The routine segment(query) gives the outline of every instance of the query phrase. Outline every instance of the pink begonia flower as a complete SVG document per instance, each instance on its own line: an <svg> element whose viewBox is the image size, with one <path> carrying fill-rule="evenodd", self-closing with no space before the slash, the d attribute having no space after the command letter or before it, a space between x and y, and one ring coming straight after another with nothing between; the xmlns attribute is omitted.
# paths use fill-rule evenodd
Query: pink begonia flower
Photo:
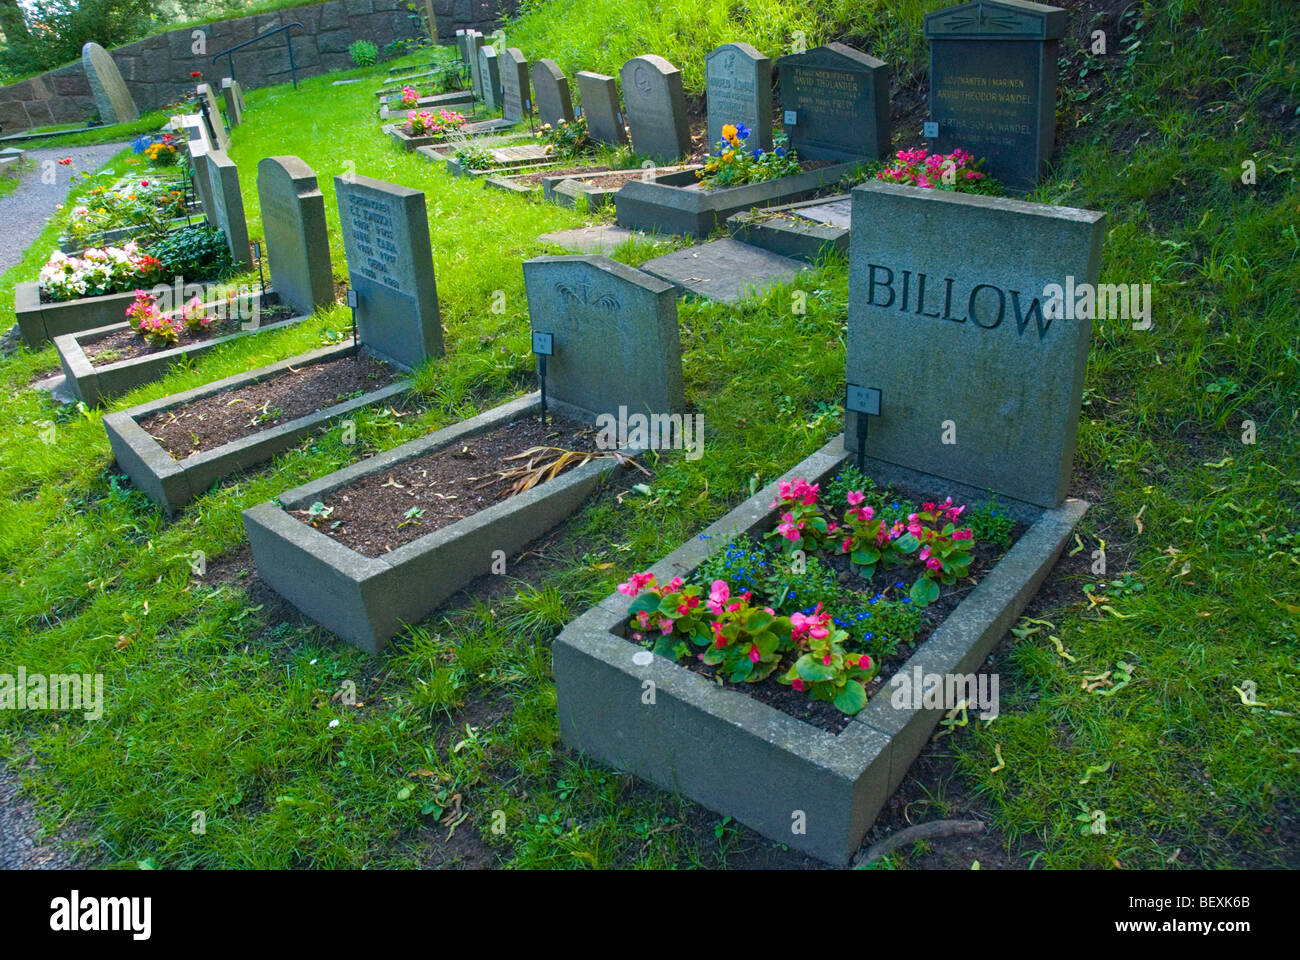
<svg viewBox="0 0 1300 960"><path fill-rule="evenodd" d="M722 632L723 627L721 623L716 620L713 624L715 635L715 643L717 648L721 649L725 646L727 642Z"/></svg>
<svg viewBox="0 0 1300 960"><path fill-rule="evenodd" d="M744 604L738 601L737 602L733 602L726 606L727 612L737 612L743 608Z"/></svg>
<svg viewBox="0 0 1300 960"><path fill-rule="evenodd" d="M841 553L846 553L850 552L852 541L852 536L846 536L841 545Z"/></svg>
<svg viewBox="0 0 1300 960"><path fill-rule="evenodd" d="M931 553L930 547L927 545L923 546L917 558L922 561L926 561L930 557Z"/></svg>
<svg viewBox="0 0 1300 960"><path fill-rule="evenodd" d="M922 504L922 508L924 512L929 513L933 513L935 510L937 505L933 502L927 502Z"/></svg>
<svg viewBox="0 0 1300 960"><path fill-rule="evenodd" d="M938 570L942 568L942 561L936 557L930 557L926 562L927 568L931 570Z"/></svg>
<svg viewBox="0 0 1300 960"><path fill-rule="evenodd" d="M678 591L683 587L684 583L683 579L680 577L674 577L668 584L665 589L665 593L674 593Z"/></svg>
<svg viewBox="0 0 1300 960"><path fill-rule="evenodd" d="M862 503L866 496L860 491L848 491L846 498L849 505L856 506Z"/></svg>
<svg viewBox="0 0 1300 960"><path fill-rule="evenodd" d="M795 677L792 681L792 687L794 690L802 692L805 688L804 682L801 678Z"/></svg>
<svg viewBox="0 0 1300 960"><path fill-rule="evenodd" d="M672 633L674 629L674 621L668 617L661 620L660 626L661 634L663 635L667 635Z"/></svg>
<svg viewBox="0 0 1300 960"><path fill-rule="evenodd" d="M649 615L647 611L639 611L637 615L639 623L642 628L647 628Z"/></svg>
<svg viewBox="0 0 1300 960"><path fill-rule="evenodd" d="M804 521L795 522L791 512L787 512L780 517L782 521L778 526L778 532L787 539L793 541L800 540L801 536L800 530L804 527Z"/></svg>
<svg viewBox="0 0 1300 960"><path fill-rule="evenodd" d="M829 535L835 533L838 527L838 524L834 522L829 522L827 526L827 531Z"/></svg>
<svg viewBox="0 0 1300 960"><path fill-rule="evenodd" d="M724 604L730 597L729 589L725 581L716 580L712 583L707 607L712 614L721 615L724 611Z"/></svg>
<svg viewBox="0 0 1300 960"><path fill-rule="evenodd" d="M830 667L832 660L832 658L830 654L826 654L823 659L823 664Z"/></svg>
<svg viewBox="0 0 1300 960"><path fill-rule="evenodd" d="M923 535L923 528L919 520L915 520L908 524L907 531L913 536L919 538Z"/></svg>
<svg viewBox="0 0 1300 960"><path fill-rule="evenodd" d="M759 660L761 655L757 645L752 645L748 656L752 663L757 663Z"/></svg>
<svg viewBox="0 0 1300 960"><path fill-rule="evenodd" d="M967 506L964 505L952 508L947 511L948 518L953 521L957 520L965 510Z"/></svg>
<svg viewBox="0 0 1300 960"><path fill-rule="evenodd" d="M636 597L644 587L648 585L653 586L655 579L653 573L646 572L644 573L634 573L627 582L618 586L618 591L628 596Z"/></svg>
<svg viewBox="0 0 1300 960"><path fill-rule="evenodd" d="M952 535L952 540L967 540L972 539L972 531L969 529L956 530Z"/></svg>
<svg viewBox="0 0 1300 960"><path fill-rule="evenodd" d="M896 522L890 530L890 539L896 539L903 534L905 528L902 522Z"/></svg>

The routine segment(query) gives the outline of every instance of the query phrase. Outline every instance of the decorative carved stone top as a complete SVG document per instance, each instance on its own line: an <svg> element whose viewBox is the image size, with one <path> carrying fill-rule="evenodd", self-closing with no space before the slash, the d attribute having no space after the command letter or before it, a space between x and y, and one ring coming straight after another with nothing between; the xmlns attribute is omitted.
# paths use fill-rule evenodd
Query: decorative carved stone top
<svg viewBox="0 0 1300 960"><path fill-rule="evenodd" d="M1052 40L1061 38L1064 34L1067 14L1065 9L1024 0L972 0L963 4L926 14L924 30L926 39Z"/></svg>

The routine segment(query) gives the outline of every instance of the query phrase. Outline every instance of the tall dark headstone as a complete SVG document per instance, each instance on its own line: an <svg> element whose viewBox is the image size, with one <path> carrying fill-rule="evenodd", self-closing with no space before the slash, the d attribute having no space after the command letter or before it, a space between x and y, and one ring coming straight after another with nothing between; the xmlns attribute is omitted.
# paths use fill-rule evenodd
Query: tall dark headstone
<svg viewBox="0 0 1300 960"><path fill-rule="evenodd" d="M976 0L925 15L925 35L930 43L930 123L926 132L936 152L947 153L958 147L987 160L985 170L1013 191L1029 191L1035 186L1053 149L1059 41L1064 34L1067 14L1064 9L1021 0Z"/></svg>
<svg viewBox="0 0 1300 960"><path fill-rule="evenodd" d="M802 159L844 162L866 158L875 159L885 157L890 148L888 67L885 62L844 44L832 43L805 52L782 57L778 62L784 128L790 145Z"/></svg>
<svg viewBox="0 0 1300 960"><path fill-rule="evenodd" d="M260 208L273 287L281 299L301 315L310 314L319 306L334 302L333 280L324 201L315 173L306 163L296 156L265 157L259 164L257 182Z"/></svg>
<svg viewBox="0 0 1300 960"><path fill-rule="evenodd" d="M528 62L518 48L508 48L501 59L502 109L503 119L519 122L530 115L532 109Z"/></svg>
<svg viewBox="0 0 1300 960"><path fill-rule="evenodd" d="M723 125L742 123L752 132L746 143L747 149L761 148L769 151L773 146L772 123L772 61L748 43L727 43L716 48L705 57L705 73L708 138L711 151L721 139Z"/></svg>
<svg viewBox="0 0 1300 960"><path fill-rule="evenodd" d="M645 55L629 59L621 69L620 76L633 148L638 153L644 154L661 163L670 163L689 153L691 148L681 72L664 58L656 55Z"/></svg>
<svg viewBox="0 0 1300 960"><path fill-rule="evenodd" d="M536 97L537 113L542 123L548 123L555 127L561 119L571 123L574 119L574 114L568 80L555 61L545 58L536 62L532 69L532 84Z"/></svg>
<svg viewBox="0 0 1300 960"><path fill-rule="evenodd" d="M443 341L424 193L360 175L336 176L334 180L351 286L357 295L357 325L359 339L380 356L409 370L418 367L429 357L443 354Z"/></svg>

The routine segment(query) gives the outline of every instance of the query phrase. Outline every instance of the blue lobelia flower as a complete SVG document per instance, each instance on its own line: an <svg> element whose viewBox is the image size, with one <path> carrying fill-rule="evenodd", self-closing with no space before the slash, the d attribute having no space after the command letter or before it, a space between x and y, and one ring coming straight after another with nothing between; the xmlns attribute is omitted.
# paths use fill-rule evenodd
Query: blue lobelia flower
<svg viewBox="0 0 1300 960"><path fill-rule="evenodd" d="M773 152L775 156L780 157L784 157L786 153L785 147L780 146L775 147Z"/></svg>

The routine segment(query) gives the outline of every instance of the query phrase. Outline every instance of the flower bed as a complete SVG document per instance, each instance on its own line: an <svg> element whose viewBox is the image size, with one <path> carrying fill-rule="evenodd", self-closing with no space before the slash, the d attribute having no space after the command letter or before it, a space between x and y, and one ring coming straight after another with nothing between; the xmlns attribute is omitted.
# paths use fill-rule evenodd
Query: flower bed
<svg viewBox="0 0 1300 960"><path fill-rule="evenodd" d="M409 380L395 381L395 370L365 354L354 360L350 344L327 347L122 411L108 414L103 422L118 464L141 490L170 513L175 513L222 478L266 461L321 428L364 407L390 400L410 390Z"/></svg>
<svg viewBox="0 0 1300 960"><path fill-rule="evenodd" d="M436 115L425 111L411 110L405 122L383 128L407 151L412 151L419 147L444 141L451 134L465 125L466 119L462 114L442 108Z"/></svg>
<svg viewBox="0 0 1300 960"><path fill-rule="evenodd" d="M647 574L676 589L639 608L618 592L566 626L553 648L561 733L568 745L738 819L771 838L833 863L846 863L945 710L916 704L893 706L893 696L878 695L861 704L881 663L891 659L883 646L873 654L862 643L870 630L827 610L789 613L751 596L733 610L741 584L725 593L711 581L692 610L686 585L716 571L729 557L716 549L746 534L755 542L774 530L786 543L811 547L815 536L845 535L838 520L797 511L796 480L830 486L847 461L841 436L658 563L625 589L648 586ZM1030 526L967 594L954 595L952 609L897 668L898 674L968 675L976 669L1037 589L1087 505L1074 500L1050 511L1016 507ZM961 574L963 548L945 508L942 519L922 521L915 536L905 515L901 534L891 537L895 521L876 511L850 519L852 542L842 561L868 567L883 518L889 547L918 558L923 545L933 544L923 569L938 577ZM787 679L790 696L822 695L847 719L833 732L699 671L703 666L745 688ZM703 632L713 665L697 660L695 670L674 660L679 642L698 649L695 633ZM940 490L946 482L930 476L923 485ZM658 627L654 643L666 657L644 648ZM766 675L757 685L743 683L757 671ZM675 623L670 634L662 633L663 616ZM902 596L886 621L901 623L897 614Z"/></svg>
<svg viewBox="0 0 1300 960"><path fill-rule="evenodd" d="M214 322L207 330L179 332L175 344L148 344L128 322L113 323L98 328L59 335L53 339L64 374L66 387L81 401L93 405L122 395L140 385L161 378L174 365L198 356L231 339L300 322L306 317L278 318L293 312L274 303L274 293L269 291L266 296L271 303L263 308L263 316L256 329L246 329L237 321ZM132 294L117 296L121 309L135 301ZM212 311L219 305L214 302L206 305Z"/></svg>
<svg viewBox="0 0 1300 960"><path fill-rule="evenodd" d="M478 510L467 495L465 509L442 515L434 505L440 498L416 500L414 496L435 492L415 489L405 468L414 461L443 453L476 455L462 465L477 477L499 471L474 453L490 434L534 417L539 410L539 398L532 394L279 495L276 499L244 511L245 527L259 575L303 613L356 646L377 654L404 623L416 623L475 577L491 572L497 557L504 558L567 517L622 460L611 456L598 457ZM473 493L473 487L461 482L459 492L449 486L447 497ZM445 465L420 467L436 479ZM364 499L352 503L350 489ZM444 508L456 502L441 500Z"/></svg>

